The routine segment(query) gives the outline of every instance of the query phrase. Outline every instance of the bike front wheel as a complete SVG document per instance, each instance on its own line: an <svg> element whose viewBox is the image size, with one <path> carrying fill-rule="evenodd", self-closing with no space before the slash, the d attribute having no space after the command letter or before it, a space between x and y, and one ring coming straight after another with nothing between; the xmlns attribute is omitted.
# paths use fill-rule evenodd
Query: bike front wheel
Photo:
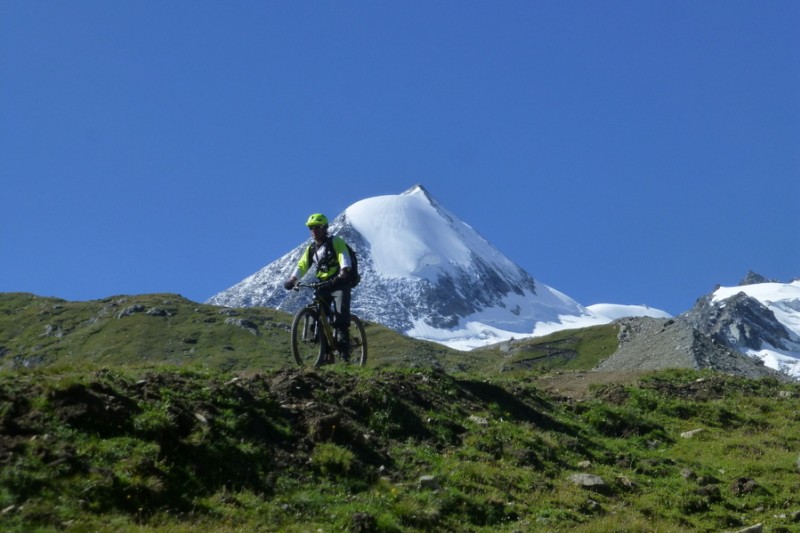
<svg viewBox="0 0 800 533"><path fill-rule="evenodd" d="M350 363L359 366L365 366L367 361L367 339L365 330L362 322L356 315L351 315L349 331L350 349Z"/></svg>
<svg viewBox="0 0 800 533"><path fill-rule="evenodd" d="M302 308L294 317L291 328L291 349L296 362L301 366L317 366L327 352L327 340L321 326L318 313L312 308Z"/></svg>

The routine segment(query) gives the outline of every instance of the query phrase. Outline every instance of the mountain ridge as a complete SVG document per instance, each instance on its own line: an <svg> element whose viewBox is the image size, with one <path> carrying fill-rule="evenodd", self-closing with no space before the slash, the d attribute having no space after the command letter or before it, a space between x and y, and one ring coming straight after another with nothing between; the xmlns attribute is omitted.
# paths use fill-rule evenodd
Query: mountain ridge
<svg viewBox="0 0 800 533"><path fill-rule="evenodd" d="M415 185L401 194L379 196L361 200L348 207L331 221L331 233L343 237L359 254L362 282L354 293L352 310L362 318L380 323L406 335L437 342L459 349L470 349L515 337L545 334L560 329L608 323L612 320L585 307L563 293L540 282L505 256L468 224L441 204L421 185ZM293 311L303 304L304 297L284 292L282 283L290 274L306 243L301 243L289 252L233 286L211 297L206 303L235 307L255 305ZM641 306L630 306L622 314L632 313L665 317L669 314Z"/></svg>
<svg viewBox="0 0 800 533"><path fill-rule="evenodd" d="M413 338L433 341L458 350L469 350L510 340L542 336L565 329L581 328L628 319L631 324L639 317L671 321L670 314L647 306L596 304L586 307L559 291L540 282L500 252L480 234L434 198L424 186L419 183L400 194L366 198L351 205L333 219L330 232L344 238L358 252L363 281L353 294L353 313ZM770 368L800 377L800 295L792 296L791 284L782 284L751 271L734 288L718 286L679 317L681 328L628 327L628 331L642 337L637 343L661 345L665 361L682 360L691 367L728 368L727 352L743 353ZM285 291L282 286L308 242L304 242L235 285L213 296L207 303L233 307L262 306L293 312L306 303L307 295ZM647 339L663 330L674 336L687 351L676 351L666 343ZM716 344L726 349L715 352L720 361L712 361L700 352ZM621 355L606 364L633 365ZM714 341L707 344L685 328L692 329ZM783 301L780 292L791 294ZM662 363L650 360L655 367Z"/></svg>

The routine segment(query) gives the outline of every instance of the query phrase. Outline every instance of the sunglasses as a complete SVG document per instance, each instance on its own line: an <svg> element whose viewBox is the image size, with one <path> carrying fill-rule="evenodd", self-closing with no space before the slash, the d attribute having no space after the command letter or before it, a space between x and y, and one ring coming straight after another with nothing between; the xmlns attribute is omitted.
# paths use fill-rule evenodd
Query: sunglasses
<svg viewBox="0 0 800 533"><path fill-rule="evenodd" d="M324 226L320 225L316 225L318 226L309 226L309 230L313 231L316 230L324 228Z"/></svg>

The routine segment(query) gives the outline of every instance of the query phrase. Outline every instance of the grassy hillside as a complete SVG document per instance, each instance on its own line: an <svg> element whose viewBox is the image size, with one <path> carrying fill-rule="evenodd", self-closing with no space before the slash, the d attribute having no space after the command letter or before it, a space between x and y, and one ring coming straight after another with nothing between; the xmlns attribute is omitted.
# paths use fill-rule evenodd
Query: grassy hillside
<svg viewBox="0 0 800 533"><path fill-rule="evenodd" d="M174 294L119 296L89 302L73 302L21 293L0 293L0 368L30 368L43 366L110 365L197 364L223 370L265 370L294 366L289 347L289 331L292 315L263 307L231 309L196 303ZM391 366L437 368L449 371L483 371L492 373L521 369L557 367L590 368L616 348L616 329L612 326L562 332L539 339L512 342L473 352L459 352L434 343L411 339L379 325L368 322L366 326L370 350L370 367Z"/></svg>
<svg viewBox="0 0 800 533"><path fill-rule="evenodd" d="M575 532L724 531L764 522L770 531L796 531L800 514L798 386L687 372L663 373L646 378L637 387L601 386L589 401L560 403L545 395L531 379L479 379L436 372L339 368L236 374L214 370L164 368L157 371L109 370L85 374L48 370L6 372L0 375L0 529L7 531L368 531L571 531Z"/></svg>
<svg viewBox="0 0 800 533"><path fill-rule="evenodd" d="M196 531L511 532L524 531L619 532L732 531L761 522L772 532L800 530L800 386L771 380L749 380L704 372L675 371L639 376L587 372L616 349L615 325L560 332L543 338L511 341L468 353L405 337L369 323L370 362L367 368L297 369L289 357L289 315L268 309L226 309L199 304L171 294L114 297L93 302L72 302L23 294L0 294L0 531Z"/></svg>
<svg viewBox="0 0 800 533"><path fill-rule="evenodd" d="M265 370L294 365L289 348L289 330L292 318L290 314L266 308L231 309L196 303L174 294L157 294L130 296L116 296L97 301L73 302L21 293L0 293L0 364L2 368L30 368L43 366L110 365L197 364L223 370ZM433 343L415 341L379 325L368 323L366 327L375 367L399 362L433 366L450 357L457 358L458 353Z"/></svg>
<svg viewBox="0 0 800 533"><path fill-rule="evenodd" d="M532 371L565 370L586 370L594 368L600 362L616 351L618 344L618 326L613 324L561 331L542 337L507 341L496 345L474 351L473 356L488 361L489 365L486 370L494 369L504 372L528 374Z"/></svg>

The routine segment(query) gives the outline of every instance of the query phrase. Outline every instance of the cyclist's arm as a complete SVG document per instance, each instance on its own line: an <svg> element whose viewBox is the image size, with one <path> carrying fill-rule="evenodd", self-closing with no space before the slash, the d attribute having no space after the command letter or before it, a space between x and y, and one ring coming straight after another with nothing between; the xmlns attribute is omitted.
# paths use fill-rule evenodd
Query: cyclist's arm
<svg viewBox="0 0 800 533"><path fill-rule="evenodd" d="M309 250L310 250L310 243L306 248L304 252L299 260L295 269L289 280L296 281L304 276L303 275L307 272L311 265Z"/></svg>

